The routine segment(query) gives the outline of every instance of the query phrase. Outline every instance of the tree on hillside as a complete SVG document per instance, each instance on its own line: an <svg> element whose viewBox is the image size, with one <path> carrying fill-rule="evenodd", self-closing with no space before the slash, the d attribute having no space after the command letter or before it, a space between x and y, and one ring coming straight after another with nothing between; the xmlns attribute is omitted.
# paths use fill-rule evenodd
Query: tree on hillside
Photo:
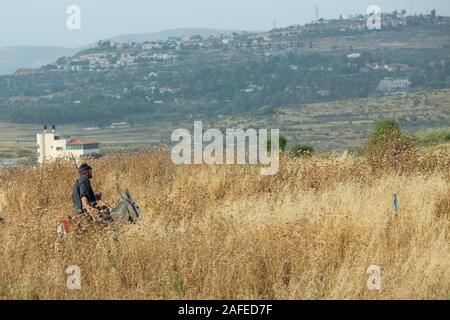
<svg viewBox="0 0 450 320"><path fill-rule="evenodd" d="M437 14L436 10L434 9L432 10L431 10L430 14L433 19L436 18Z"/></svg>

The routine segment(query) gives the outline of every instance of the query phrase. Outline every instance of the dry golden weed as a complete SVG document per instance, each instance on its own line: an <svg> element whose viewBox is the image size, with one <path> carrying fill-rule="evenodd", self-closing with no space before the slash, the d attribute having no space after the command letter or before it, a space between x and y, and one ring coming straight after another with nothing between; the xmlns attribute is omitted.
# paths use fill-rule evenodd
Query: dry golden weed
<svg viewBox="0 0 450 320"><path fill-rule="evenodd" d="M124 156L114 156L95 161L94 184L109 204L118 204L117 191L127 187L140 205L145 217L139 223L122 228L117 240L112 230L92 231L82 236L68 235L59 251L54 250L57 222L71 211L71 186L77 175L70 163L58 162L35 168L8 169L0 172L0 206L6 222L0 229L0 299L311 299L450 299L450 248L449 179L450 157L448 152L415 152L394 168L375 168L362 158L313 157L294 160L283 158L277 176L260 177L258 168L250 166L176 166L171 163L166 149ZM376 292L367 288L367 267L378 264L382 270L382 289ZM65 268L77 264L81 269L81 290L67 290ZM399 196L399 211L397 217L393 207L394 192Z"/></svg>

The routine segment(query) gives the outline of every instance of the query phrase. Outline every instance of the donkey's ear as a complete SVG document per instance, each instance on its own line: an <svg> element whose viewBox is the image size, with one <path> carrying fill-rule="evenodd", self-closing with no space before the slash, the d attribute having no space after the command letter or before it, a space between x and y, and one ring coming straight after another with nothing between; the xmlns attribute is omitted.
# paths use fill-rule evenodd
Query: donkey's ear
<svg viewBox="0 0 450 320"><path fill-rule="evenodd" d="M134 202L134 199L128 189L126 189L126 194L128 198L131 202Z"/></svg>
<svg viewBox="0 0 450 320"><path fill-rule="evenodd" d="M119 191L119 194L123 201L124 199L124 201L127 200L127 198L126 194L125 194L121 191Z"/></svg>

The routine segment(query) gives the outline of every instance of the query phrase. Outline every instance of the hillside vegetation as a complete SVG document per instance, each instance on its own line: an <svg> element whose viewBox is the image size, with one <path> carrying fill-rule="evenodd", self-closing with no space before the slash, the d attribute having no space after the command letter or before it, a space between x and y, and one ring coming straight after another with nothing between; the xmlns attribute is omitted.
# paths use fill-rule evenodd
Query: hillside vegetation
<svg viewBox="0 0 450 320"><path fill-rule="evenodd" d="M19 70L14 75L0 77L0 121L20 123L40 123L49 122L59 124L89 123L102 126L117 120L142 123L164 121L177 121L191 118L216 119L221 116L250 115L275 115L279 109L287 106L371 97L386 93L379 90L380 81L396 79L407 82L411 90L438 90L450 87L450 18L427 16L408 17L406 26L398 16L383 19L388 23L381 30L373 31L367 29L364 17L353 20L335 20L262 32L234 32L209 36L175 37L166 40L141 43L117 43L110 41L99 41L97 45L69 57L61 57L55 62L34 70ZM406 88L392 88L392 91L406 91Z"/></svg>

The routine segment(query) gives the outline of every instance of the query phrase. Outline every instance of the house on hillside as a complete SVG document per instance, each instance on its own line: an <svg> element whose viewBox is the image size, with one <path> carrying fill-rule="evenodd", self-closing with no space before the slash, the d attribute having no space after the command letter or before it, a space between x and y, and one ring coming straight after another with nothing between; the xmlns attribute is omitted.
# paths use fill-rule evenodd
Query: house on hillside
<svg viewBox="0 0 450 320"><path fill-rule="evenodd" d="M408 90L412 82L408 79L395 79L385 78L379 82L378 89L380 91L384 92L403 91Z"/></svg>
<svg viewBox="0 0 450 320"><path fill-rule="evenodd" d="M50 161L66 157L74 157L78 159L88 156L92 156L97 157L101 155L98 141L73 137L64 138L56 132L56 128L54 125L50 131L47 126L44 126L43 132L37 134L37 140L38 162L41 164L46 161Z"/></svg>

